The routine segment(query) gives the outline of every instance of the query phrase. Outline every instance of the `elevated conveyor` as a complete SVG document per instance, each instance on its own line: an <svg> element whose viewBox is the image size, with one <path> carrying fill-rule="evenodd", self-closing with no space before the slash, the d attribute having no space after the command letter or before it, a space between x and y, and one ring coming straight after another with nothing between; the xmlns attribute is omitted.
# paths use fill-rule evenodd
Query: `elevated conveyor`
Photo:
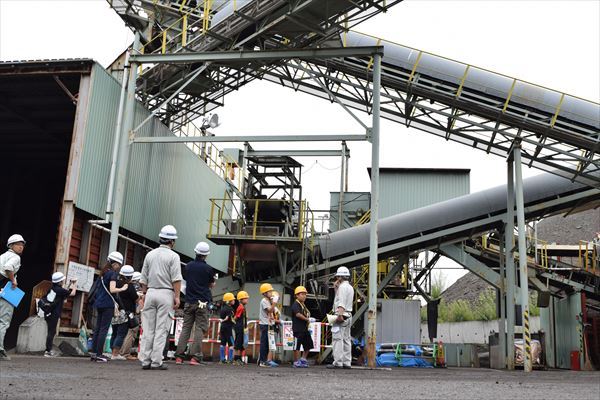
<svg viewBox="0 0 600 400"><path fill-rule="evenodd" d="M460 242L497 228L501 228L506 219L506 186L503 185L385 218L379 220L378 228L379 246L378 251L380 259L400 254L414 253L427 249L435 249L443 244ZM566 211L576 211L600 206L600 189L590 188L581 183L570 181L552 174L542 174L523 181L523 189L526 221ZM333 233L321 238L318 243L321 259L329 261L308 268L305 273L310 273L340 265L352 266L367 263L369 256L369 223Z"/></svg>
<svg viewBox="0 0 600 400"><path fill-rule="evenodd" d="M279 0L175 1L127 0L107 0L128 26L142 33L143 54L175 54L179 53L234 50L257 50L316 47L328 40L337 38L341 32L389 9L403 0L309 0L299 1ZM262 76L265 70L272 68L277 64L261 62L217 64L156 65L144 71L138 80L138 93L150 110L154 109L173 93L183 81L199 68L205 68L202 74L173 100L172 107L160 111L159 116L175 130L192 120L222 105L225 95ZM145 26L140 27L139 19L145 16Z"/></svg>
<svg viewBox="0 0 600 400"><path fill-rule="evenodd" d="M381 117L491 153L506 157L516 140L521 141L523 158L532 166L595 186L600 188L600 108L600 104L467 64L356 32L350 32L341 35L337 43L328 43L335 46L383 46ZM266 72L264 79L329 100L335 99L354 109L370 112L371 102L370 84L372 60L346 58L337 60L303 62L289 61L284 65Z"/></svg>
<svg viewBox="0 0 600 400"><path fill-rule="evenodd" d="M164 54L232 50L267 50L292 48L384 46L381 98L381 117L503 157L507 156L516 140L521 143L523 159L531 166L600 188L600 104L474 66L350 30L354 26L395 5L401 1L308 0L296 2L281 0L264 0L197 2L169 2L169 11L164 3L147 0L107 0L128 25L139 31L150 32L142 52ZM371 103L372 59L348 57L324 60L239 61L214 64L159 64L146 69L138 80L138 93L149 109L154 110L200 67L205 70L157 114L176 131L194 119L222 105L224 96L256 79L263 79L328 100L334 100L361 111L370 112ZM141 14L147 16L147 26L141 29L138 22Z"/></svg>

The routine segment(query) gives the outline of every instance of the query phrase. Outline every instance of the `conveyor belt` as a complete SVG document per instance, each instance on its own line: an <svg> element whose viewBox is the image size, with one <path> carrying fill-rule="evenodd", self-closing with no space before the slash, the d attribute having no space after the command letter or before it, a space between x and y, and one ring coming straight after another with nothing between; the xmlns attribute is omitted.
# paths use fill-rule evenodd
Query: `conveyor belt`
<svg viewBox="0 0 600 400"><path fill-rule="evenodd" d="M443 243L458 242L475 235L501 227L505 218L507 197L505 185L493 188L449 200L381 219L378 224L379 252L382 257L436 247ZM596 207L600 205L600 189L586 187L584 184L570 181L552 174L542 174L523 181L523 192L527 219L537 218L571 209ZM334 264L356 265L368 261L369 239L369 224L355 227L332 233L319 240L319 247L322 258L330 261L337 260Z"/></svg>

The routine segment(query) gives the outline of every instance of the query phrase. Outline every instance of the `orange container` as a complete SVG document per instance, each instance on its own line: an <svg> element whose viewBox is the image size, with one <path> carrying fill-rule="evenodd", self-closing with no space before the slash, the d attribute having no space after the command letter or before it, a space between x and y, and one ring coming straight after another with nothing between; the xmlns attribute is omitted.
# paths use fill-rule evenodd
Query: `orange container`
<svg viewBox="0 0 600 400"><path fill-rule="evenodd" d="M577 371L581 371L580 364L579 351L573 351L570 353L571 357L571 370Z"/></svg>

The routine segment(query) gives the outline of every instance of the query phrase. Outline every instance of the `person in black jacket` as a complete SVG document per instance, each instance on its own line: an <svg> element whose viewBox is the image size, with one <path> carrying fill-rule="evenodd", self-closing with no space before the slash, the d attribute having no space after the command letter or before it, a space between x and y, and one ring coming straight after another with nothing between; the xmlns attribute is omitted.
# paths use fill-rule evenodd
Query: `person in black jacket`
<svg viewBox="0 0 600 400"><path fill-rule="evenodd" d="M184 320L182 329L177 346L176 355L176 364L183 364L185 356L185 352L192 329L195 325L194 334L194 339L189 351L191 358L189 362L190 365L199 365L203 363L202 342L204 335L208 329L209 318L208 315L208 306L212 301L212 294L211 290L215 284L215 271L210 265L206 263L206 259L210 253L209 245L205 242L200 242L195 246L196 259L186 265L186 287L184 313Z"/></svg>
<svg viewBox="0 0 600 400"><path fill-rule="evenodd" d="M223 304L220 313L220 319L221 323L220 330L220 363L233 363L233 351L234 353L233 344L234 346L233 337L234 316L235 296L230 292L224 294L223 299Z"/></svg>
<svg viewBox="0 0 600 400"><path fill-rule="evenodd" d="M76 293L76 279L71 279L68 290L63 288L63 285L66 278L62 272L55 272L52 276L52 287L47 296L47 299L52 302L53 306L51 311L45 318L48 327L47 331L46 346L44 357L56 357L60 354L52 349L53 341L56 334L57 325L61 315L64 301L68 297L73 297Z"/></svg>
<svg viewBox="0 0 600 400"><path fill-rule="evenodd" d="M132 283L132 277L135 271L131 265L124 265L119 272L119 278L116 284L116 288L127 288L117 294L116 299L120 310L125 311L126 319L118 324L113 323L112 328L113 330L110 343L112 352L111 359L114 360L126 360L126 357L122 356L120 353L125 337L129 330L129 318L134 316L136 311L136 303L138 296L135 286Z"/></svg>

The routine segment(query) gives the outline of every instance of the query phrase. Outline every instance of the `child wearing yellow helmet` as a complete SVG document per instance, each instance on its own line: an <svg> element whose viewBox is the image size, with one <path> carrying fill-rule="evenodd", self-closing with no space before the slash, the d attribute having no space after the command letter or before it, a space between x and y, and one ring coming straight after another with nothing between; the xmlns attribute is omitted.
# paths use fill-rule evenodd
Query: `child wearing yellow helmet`
<svg viewBox="0 0 600 400"><path fill-rule="evenodd" d="M278 367L279 365L273 361L273 353L269 349L269 328L274 324L273 311L274 311L276 302L272 299L273 288L271 284L267 283L263 283L260 287L260 291L263 297L260 301L259 310L260 347L259 366L262 367Z"/></svg>
<svg viewBox="0 0 600 400"><path fill-rule="evenodd" d="M220 319L221 323L220 330L220 363L224 364L227 363L232 363L233 359L233 337L234 315L233 307L235 303L235 296L231 293L225 293L223 297L223 304L220 313Z"/></svg>
<svg viewBox="0 0 600 400"><path fill-rule="evenodd" d="M235 338L234 347L235 351L233 363L236 365L243 365L242 356L245 350L245 346L247 329L247 319L245 307L250 297L246 291L240 291L237 295L238 304L235 310L234 317L235 323L234 328Z"/></svg>
<svg viewBox="0 0 600 400"><path fill-rule="evenodd" d="M306 307L305 302L307 294L307 289L303 286L297 286L294 292L296 299L291 308L292 320L292 329L296 344L294 351L294 359L293 368L308 368L308 363L307 359L309 352L314 346L309 330L309 324L313 321L310 316L310 312ZM302 347L303 352L302 357L300 351Z"/></svg>

